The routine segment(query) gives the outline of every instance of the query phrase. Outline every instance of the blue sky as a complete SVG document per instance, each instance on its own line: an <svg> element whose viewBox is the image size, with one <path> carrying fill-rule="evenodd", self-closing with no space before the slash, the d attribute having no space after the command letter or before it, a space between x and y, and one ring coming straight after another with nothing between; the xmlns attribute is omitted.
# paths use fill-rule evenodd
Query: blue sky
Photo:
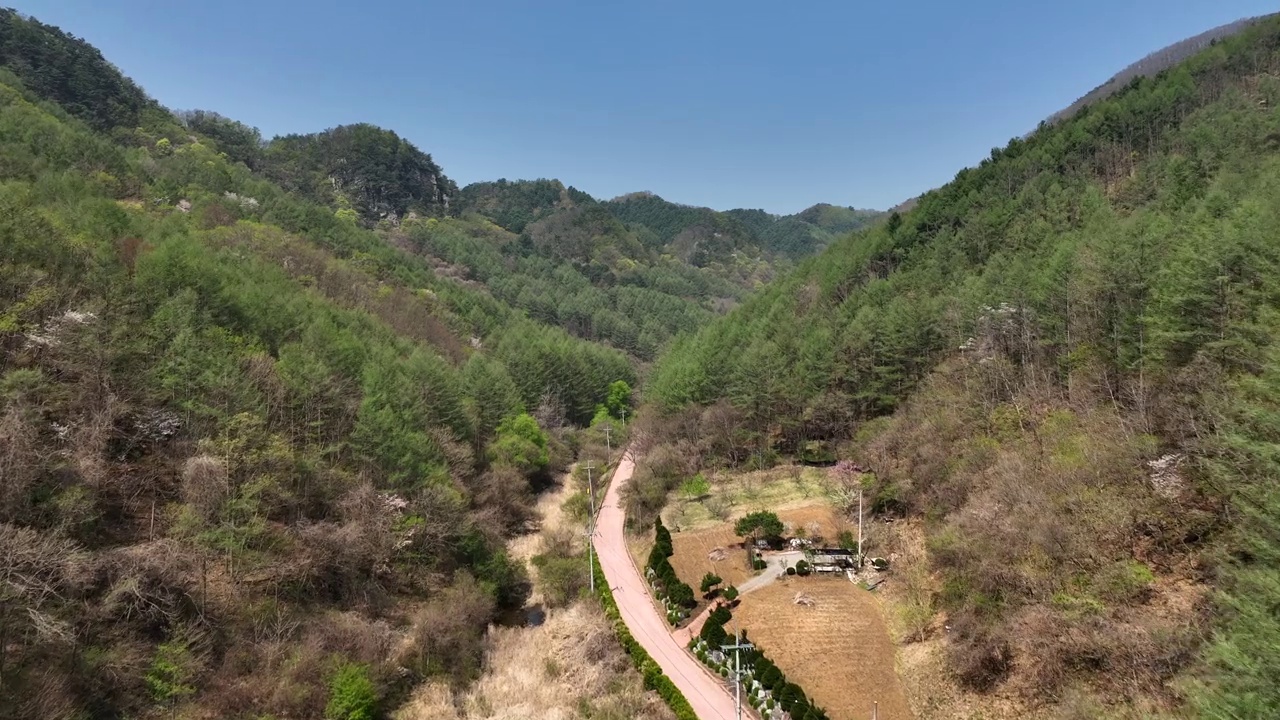
<svg viewBox="0 0 1280 720"><path fill-rule="evenodd" d="M756 207L787 214L817 202L884 208L942 183L1150 51L1234 19L1276 10L1273 3L1250 0L958 0L650 1L462 0L446 3L405 0L158 2L151 0L11 0L19 10L86 39L167 107L211 109L258 127L268 136L364 121L393 129L430 153L459 184L488 179L555 177L601 198L647 189L671 200L720 208Z"/></svg>

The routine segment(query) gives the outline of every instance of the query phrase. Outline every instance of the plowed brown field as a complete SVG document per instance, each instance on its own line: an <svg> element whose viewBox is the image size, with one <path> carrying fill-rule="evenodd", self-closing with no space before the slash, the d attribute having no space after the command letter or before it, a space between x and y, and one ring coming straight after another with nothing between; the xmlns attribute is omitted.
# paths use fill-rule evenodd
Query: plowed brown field
<svg viewBox="0 0 1280 720"><path fill-rule="evenodd" d="M861 720L871 717L873 702L879 702L879 720L912 720L913 716L895 668L895 650L874 597L842 577L789 577L744 596L729 629L741 626L791 680L799 685L835 720ZM817 602L810 608L792 602L798 592L805 592Z"/></svg>

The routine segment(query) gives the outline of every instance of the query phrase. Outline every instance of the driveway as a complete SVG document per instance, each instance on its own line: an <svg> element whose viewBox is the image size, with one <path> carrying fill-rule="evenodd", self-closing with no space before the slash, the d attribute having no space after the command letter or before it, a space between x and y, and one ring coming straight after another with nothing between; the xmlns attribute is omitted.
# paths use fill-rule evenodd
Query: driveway
<svg viewBox="0 0 1280 720"><path fill-rule="evenodd" d="M620 488L630 480L634 469L634 461L629 451L620 462L613 476L597 519L597 530L593 539L606 580L611 588L622 618L635 638L680 690L701 720L734 720L734 700L730 691L677 642L664 618L660 617L648 593L648 588L627 551L624 535L624 514L620 504Z"/></svg>
<svg viewBox="0 0 1280 720"><path fill-rule="evenodd" d="M805 557L803 551L784 551L773 553L766 553L762 555L767 565L759 574L742 583L738 588L741 595L768 585L785 574L785 567L792 566Z"/></svg>

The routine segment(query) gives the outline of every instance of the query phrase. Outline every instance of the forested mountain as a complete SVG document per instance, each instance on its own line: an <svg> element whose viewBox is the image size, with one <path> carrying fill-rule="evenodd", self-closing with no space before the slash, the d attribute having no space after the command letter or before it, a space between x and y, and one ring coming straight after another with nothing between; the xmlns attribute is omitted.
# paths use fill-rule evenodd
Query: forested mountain
<svg viewBox="0 0 1280 720"><path fill-rule="evenodd" d="M0 8L0 63L11 71L35 93L58 104L68 112L98 131L127 131L158 122L173 125L167 112L130 80L122 75L104 59L99 51L81 39L63 35L60 31L31 18L25 18L12 9ZM50 36L58 36L57 42L49 42Z"/></svg>
<svg viewBox="0 0 1280 720"><path fill-rule="evenodd" d="M536 320L563 328L580 337L607 342L642 360L650 360L674 334L693 330L711 317L718 308L733 304L772 277L773 267L761 256L723 256L700 268L672 257L644 240L653 233L625 226L600 203L556 181L502 182L465 188L460 195L460 216L408 222L390 234L397 244L436 261L438 273L485 289L498 299L520 309Z"/></svg>
<svg viewBox="0 0 1280 720"><path fill-rule="evenodd" d="M555 180L475 182L461 190L452 208L459 216L400 228L404 246L444 262L443 272L486 285L496 296L547 323L560 325L580 337L605 341L643 360L650 360L672 335L692 330L773 277L778 267L788 267L792 257L811 252L834 237L874 220L878 213L818 205L797 216L777 217L758 210L721 212L671 203L647 192L603 202Z"/></svg>
<svg viewBox="0 0 1280 720"><path fill-rule="evenodd" d="M206 189L227 192L241 163L253 178L270 180L283 191L314 204L309 214L328 208L343 222L379 230L384 240L421 255L442 280L467 287L471 295L489 295L543 323L559 326L584 339L606 342L641 360L651 360L674 333L689 331L771 279L783 255L759 248L756 238L743 229L741 242L721 242L707 224L678 229L667 240L656 240L651 228L619 218L608 205L555 181L477 183L460 192L431 157L391 131L364 124L345 126L307 135L288 135L265 142L257 129L205 109L171 115L115 69L90 45L6 10L0 44L5 64L37 94L128 146L143 147L156 156L178 155L185 163L195 163L187 147L196 136L199 147L225 160L202 170L210 176ZM182 200L183 186L167 183L162 190L170 201ZM737 223L706 209L703 213L722 225ZM297 227L272 216L270 222Z"/></svg>
<svg viewBox="0 0 1280 720"><path fill-rule="evenodd" d="M458 193L456 184L446 177L430 157L392 131L364 123L339 127L308 135L291 135L275 138L267 145L263 154L263 172L286 189L318 202L355 212L365 222L387 221L394 223L410 212L426 215L440 215L447 211L451 198Z"/></svg>
<svg viewBox="0 0 1280 720"><path fill-rule="evenodd" d="M685 254L693 253L694 262L701 256L736 252L747 249L773 256L794 259L804 257L824 247L835 238L869 224L882 214L874 211L819 204L793 215L779 216L756 209L735 209L723 212L670 202L651 193L637 192L607 202L611 211L624 222L642 225L653 231L660 242L672 244Z"/></svg>
<svg viewBox="0 0 1280 720"><path fill-rule="evenodd" d="M314 148L394 160L392 181L427 186L428 160L387 133L362 126L291 142L285 157L255 154L256 132L212 114L168 115L80 40L6 11L0 77L0 718L241 717L371 717L431 675L466 681L480 667L486 626L528 593L524 567L507 559L504 542L529 516L532 490L570 459L582 425L612 422L636 377L627 355L531 319L481 287L434 273L431 260L399 248L346 212L335 212L313 182L328 170ZM443 194L405 198L365 184L385 167L332 187L362 213L441 209ZM249 169L260 161L286 176L296 193Z"/></svg>
<svg viewBox="0 0 1280 720"><path fill-rule="evenodd" d="M731 210L726 213L749 227L760 239L760 245L769 251L791 258L797 259L809 256L824 248L838 238L868 225L884 215L881 211L866 210L822 204L817 204L794 215L777 217L762 210Z"/></svg>
<svg viewBox="0 0 1280 720"><path fill-rule="evenodd" d="M1252 24L1154 77L1138 77L1116 93L1006 146L883 223L839 241L720 320L679 341L655 366L645 396L681 436L681 455L709 462L768 463L775 453L802 453L817 442L838 446L874 469L872 504L877 515L917 518L928 532L929 568L941 581L935 600L948 616L950 667L971 689L1005 688L1039 703L1084 693L1103 705L1227 718L1275 717L1280 708L1280 623L1273 609L1280 590L1280 497L1275 449L1280 310L1280 19Z"/></svg>
<svg viewBox="0 0 1280 720"><path fill-rule="evenodd" d="M1051 116L1046 122L1053 123L1072 116L1085 106L1106 98L1123 88L1135 79L1141 77L1152 77L1170 68L1218 41L1232 36L1261 21L1264 17L1242 18L1173 44L1149 54L1140 60L1128 66L1063 110Z"/></svg>
<svg viewBox="0 0 1280 720"><path fill-rule="evenodd" d="M581 205L593 205L597 202L589 195L572 187L566 187L558 180L510 181L502 179L492 182L473 183L463 188L454 206L462 215L470 212L486 217L499 226L513 233L521 233L531 222L549 215L560 209L567 209Z"/></svg>

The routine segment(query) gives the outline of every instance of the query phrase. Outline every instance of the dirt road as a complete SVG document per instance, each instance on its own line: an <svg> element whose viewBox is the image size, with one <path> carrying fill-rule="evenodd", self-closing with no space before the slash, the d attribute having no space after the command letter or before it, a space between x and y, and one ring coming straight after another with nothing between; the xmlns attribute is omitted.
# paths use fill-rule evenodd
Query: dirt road
<svg viewBox="0 0 1280 720"><path fill-rule="evenodd" d="M677 643L664 619L660 617L647 593L648 588L628 553L624 536L624 516L619 499L621 487L630 480L634 467L633 457L628 453L621 461L613 476L598 517L594 542L606 580L611 588L623 619L631 633L686 697L701 720L732 720L734 716L734 701L729 691Z"/></svg>

